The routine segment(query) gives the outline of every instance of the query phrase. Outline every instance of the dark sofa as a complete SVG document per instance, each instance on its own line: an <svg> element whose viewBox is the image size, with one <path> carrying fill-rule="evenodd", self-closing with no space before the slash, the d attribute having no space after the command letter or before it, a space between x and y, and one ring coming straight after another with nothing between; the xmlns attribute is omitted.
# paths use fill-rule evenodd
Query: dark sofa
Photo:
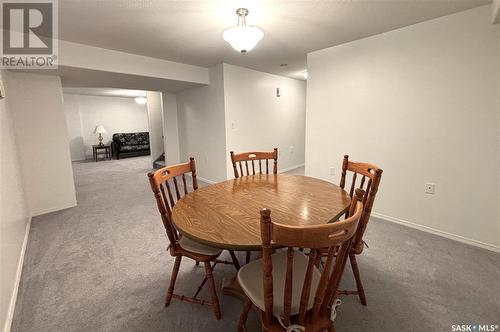
<svg viewBox="0 0 500 332"><path fill-rule="evenodd" d="M121 157L135 156L150 155L150 151L149 132L139 132L137 133L117 133L113 134L112 139L112 150L117 159Z"/></svg>

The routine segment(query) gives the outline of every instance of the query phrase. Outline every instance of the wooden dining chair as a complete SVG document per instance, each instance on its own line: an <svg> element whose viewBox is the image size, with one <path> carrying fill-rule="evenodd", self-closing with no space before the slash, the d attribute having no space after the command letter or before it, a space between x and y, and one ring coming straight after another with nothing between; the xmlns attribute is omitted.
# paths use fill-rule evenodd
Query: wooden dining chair
<svg viewBox="0 0 500 332"><path fill-rule="evenodd" d="M262 258L253 261L241 268L238 273L238 281L247 298L238 326L239 331L246 331L245 324L250 308L254 305L259 309L262 331L301 331L308 332L328 330L334 331L333 320L338 286L351 248L352 240L357 228L363 209L362 197L365 193L358 188L350 206L350 217L344 220L322 225L308 226L289 226L271 221L271 212L268 208L261 210L261 218ZM328 254L324 268L320 270L316 265L320 257L320 249L328 247ZM306 248L310 250L308 256L293 248ZM273 253L273 247L287 247L287 249Z"/></svg>
<svg viewBox="0 0 500 332"><path fill-rule="evenodd" d="M217 259L223 250L199 243L180 235L173 224L171 212L175 204L184 195L188 194L188 187L186 178L186 174L190 173L192 178L192 189L196 191L198 187L195 162L194 158L190 158L190 162L162 168L154 172L148 173L150 183L170 244L168 248L171 256L175 257L175 261L166 296L165 306L168 306L173 298L193 303L211 305L217 319L221 319L221 313L212 272L214 267L219 263L233 264ZM181 262L183 256L204 264L205 270L205 277L192 297L181 295L174 293L174 288ZM211 301L202 300L197 297L207 280L211 295Z"/></svg>
<svg viewBox="0 0 500 332"><path fill-rule="evenodd" d="M272 170L272 174L277 174L278 152L278 148L274 148L274 150L270 152L246 152L235 154L234 151L230 151L230 155L235 178L238 178L245 175L245 169L246 171L246 175L265 174L269 174L270 165L270 161L273 161ZM251 251L246 251L246 263L248 264L251 258Z"/></svg>
<svg viewBox="0 0 500 332"><path fill-rule="evenodd" d="M242 176L248 175L263 174L269 174L269 167L270 161L273 161L272 170L272 174L277 174L278 150L276 147L273 152L247 152L236 154L232 150L230 153L235 178Z"/></svg>
<svg viewBox="0 0 500 332"><path fill-rule="evenodd" d="M358 295L362 304L366 306L366 297L362 283L359 268L357 263L356 256L362 254L365 243L363 239L370 217L376 194L378 190L383 170L374 164L349 161L349 156L345 155L343 160L340 187L345 189L347 178L349 174L351 185L349 190L349 194L352 198L356 188L364 189L365 193L362 199L364 205L363 212L360 219L358 229L356 233L353 245L349 253L349 258L356 283L357 290L353 291L349 290L339 291L339 294L346 295Z"/></svg>

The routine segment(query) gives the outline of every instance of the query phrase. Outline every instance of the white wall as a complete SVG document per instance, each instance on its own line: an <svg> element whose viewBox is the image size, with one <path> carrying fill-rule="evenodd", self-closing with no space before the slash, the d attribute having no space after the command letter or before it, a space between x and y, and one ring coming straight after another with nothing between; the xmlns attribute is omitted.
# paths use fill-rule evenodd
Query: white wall
<svg viewBox="0 0 500 332"><path fill-rule="evenodd" d="M195 158L197 162L197 172L200 178L210 181L217 182L222 181L226 179L226 152L225 133L223 67L221 64L209 69L210 81L209 86L187 89L177 94L179 141L181 162L185 161L191 156Z"/></svg>
<svg viewBox="0 0 500 332"><path fill-rule="evenodd" d="M162 93L163 107L163 120L164 142L165 151L166 159L166 165L172 165L180 163L179 137L178 124L178 117L177 100L175 94L166 93Z"/></svg>
<svg viewBox="0 0 500 332"><path fill-rule="evenodd" d="M59 66L71 67L88 69L113 73L120 73L134 75L129 78L134 80L134 77L148 77L157 81L160 79L158 86L169 83L161 80L180 81L199 84L209 84L208 69L204 67L191 65L155 58L133 54L107 49L61 40L58 41L59 51Z"/></svg>
<svg viewBox="0 0 500 332"><path fill-rule="evenodd" d="M107 143L111 142L113 133L142 132L149 131L148 126L148 117L146 105L140 105L136 103L133 98L123 97L101 96L81 95L64 93L64 106L70 142L72 160L81 160L87 158L92 158L92 145L98 144L98 135L93 133L97 124L102 124L107 132L103 135L103 142Z"/></svg>
<svg viewBox="0 0 500 332"><path fill-rule="evenodd" d="M79 99L80 95L67 94L63 94L64 104L64 108L66 116L66 124L67 124L70 149L71 161L79 160L84 160L86 157L86 150L84 138L83 133L83 123L80 110ZM87 146L89 143L87 141Z"/></svg>
<svg viewBox="0 0 500 332"><path fill-rule="evenodd" d="M233 149L236 153L247 151L272 151L274 147L278 147L279 151L278 169L287 169L303 165L305 158L305 122L306 82L266 73L227 64L224 64L224 88L226 135L226 155ZM227 158L227 176L231 179L234 175L230 158ZM276 97L276 88L280 88L281 97Z"/></svg>
<svg viewBox="0 0 500 332"><path fill-rule="evenodd" d="M147 108L149 127L149 135L150 143L151 159L152 163L164 153L164 146L163 123L163 110L162 95L160 92L148 91L147 94Z"/></svg>
<svg viewBox="0 0 500 332"><path fill-rule="evenodd" d="M490 5L414 25L390 32L308 54L308 73L306 129L306 174L337 182L342 156L347 153L355 160L374 162L384 169L380 190L373 210L393 221L412 223L417 227L496 250L500 248L499 178L500 174L499 136L500 132L500 26L491 24ZM436 195L424 194L425 182L436 183ZM335 166L338 172L333 178L329 174L329 166Z"/></svg>
<svg viewBox="0 0 500 332"><path fill-rule="evenodd" d="M275 147L280 148L279 169L286 169L304 165L305 127L305 82L227 64L220 64L210 69L210 86L187 89L177 94L180 158L182 162L193 155L198 163L198 173L200 177L211 182L223 181L234 176L229 156L231 149L237 152L248 151L270 151ZM276 97L276 90L279 86L282 97Z"/></svg>
<svg viewBox="0 0 500 332"><path fill-rule="evenodd" d="M20 164L30 213L33 216L74 206L76 205L76 200L69 146L68 134L64 110L61 83L59 77L55 76L21 73L11 71L3 73L6 92L12 117L16 141L18 147Z"/></svg>
<svg viewBox="0 0 500 332"><path fill-rule="evenodd" d="M19 265L22 264L23 243L30 217L23 187L18 152L12 119L11 110L8 105L9 93L5 98L0 100L0 181L1 185L0 200L0 314L0 329L9 330L13 312L13 304L15 300L18 278ZM0 81L3 79L0 72Z"/></svg>

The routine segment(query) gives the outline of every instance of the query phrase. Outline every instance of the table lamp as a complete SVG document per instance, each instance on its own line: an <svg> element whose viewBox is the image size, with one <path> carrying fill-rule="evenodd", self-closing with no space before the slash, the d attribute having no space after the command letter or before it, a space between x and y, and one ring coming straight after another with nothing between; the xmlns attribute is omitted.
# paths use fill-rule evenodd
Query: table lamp
<svg viewBox="0 0 500 332"><path fill-rule="evenodd" d="M102 142L103 139L102 134L107 132L106 131L105 128L101 125L97 125L94 131L95 134L99 134L98 141L99 139L99 146L103 146L104 144Z"/></svg>

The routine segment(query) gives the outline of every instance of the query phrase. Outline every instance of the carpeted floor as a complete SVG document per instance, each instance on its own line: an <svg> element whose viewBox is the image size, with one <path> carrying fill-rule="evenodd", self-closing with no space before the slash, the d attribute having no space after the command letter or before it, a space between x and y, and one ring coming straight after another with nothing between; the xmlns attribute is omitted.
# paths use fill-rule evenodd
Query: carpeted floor
<svg viewBox="0 0 500 332"><path fill-rule="evenodd" d="M101 162L74 163L78 203L77 207L33 218L16 307L12 331L234 331L243 305L238 299L218 294L224 319L216 321L210 308L174 300L168 309L163 306L164 296L173 261L165 251L167 243L163 228L146 176L149 169L149 158L143 157ZM388 222L372 219L365 238L371 247L358 259L367 294L368 306L363 307L355 297L344 298L335 324L338 331L451 331L451 324L500 324L500 255ZM187 259L182 263L176 290L190 294L203 276L203 270ZM219 286L223 276L232 276L235 272L233 266L217 266L214 274ZM259 331L256 316L252 312L248 324L249 331ZM342 288L353 286L351 271L346 269Z"/></svg>

